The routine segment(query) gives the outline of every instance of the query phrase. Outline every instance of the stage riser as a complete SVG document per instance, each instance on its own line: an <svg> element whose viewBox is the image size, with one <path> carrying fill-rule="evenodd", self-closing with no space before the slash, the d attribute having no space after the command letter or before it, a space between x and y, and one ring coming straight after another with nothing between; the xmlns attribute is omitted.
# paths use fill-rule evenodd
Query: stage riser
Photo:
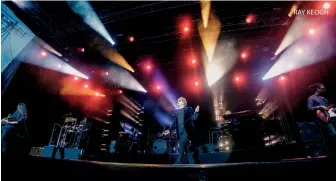
<svg viewBox="0 0 336 181"><path fill-rule="evenodd" d="M63 156L63 159L72 159L76 160L80 158L82 156L83 152L83 150L79 149L72 149L66 148L62 149L58 148L58 149L53 146L45 146L40 156L43 157L48 158L52 158L53 156L53 152L55 152L54 154L54 158L59 159L61 159Z"/></svg>

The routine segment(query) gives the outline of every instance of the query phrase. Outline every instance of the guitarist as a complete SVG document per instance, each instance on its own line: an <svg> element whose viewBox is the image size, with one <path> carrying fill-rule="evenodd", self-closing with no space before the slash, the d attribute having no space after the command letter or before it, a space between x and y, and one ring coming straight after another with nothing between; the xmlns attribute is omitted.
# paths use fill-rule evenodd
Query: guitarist
<svg viewBox="0 0 336 181"><path fill-rule="evenodd" d="M17 106L17 110L12 114L5 118L1 120L1 149L2 153L7 154L8 154L8 144L10 144L15 141L16 136L18 129L18 128L22 122L23 123L27 118L27 112L26 105L23 103L19 103Z"/></svg>
<svg viewBox="0 0 336 181"><path fill-rule="evenodd" d="M308 100L308 104L307 106L309 111L316 111L320 110L324 111L328 111L328 100L324 97L322 95L326 90L325 86L321 83L318 83L311 85L308 87L314 90L314 94L309 97ZM317 117L317 123L319 124L323 131L327 132L327 130L331 141L330 143L335 147L336 135L336 129L330 120L328 123L322 121L321 118ZM336 150L332 149L333 150L335 151ZM334 109L333 112L335 109L334 107Z"/></svg>

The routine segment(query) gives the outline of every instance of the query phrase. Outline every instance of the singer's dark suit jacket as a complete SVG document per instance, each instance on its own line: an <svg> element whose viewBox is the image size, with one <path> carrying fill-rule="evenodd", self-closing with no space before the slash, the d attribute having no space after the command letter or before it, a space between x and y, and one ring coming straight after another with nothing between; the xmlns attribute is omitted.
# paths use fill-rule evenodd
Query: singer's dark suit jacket
<svg viewBox="0 0 336 181"><path fill-rule="evenodd" d="M191 140L195 139L196 135L194 124L194 121L198 119L198 113L196 112L194 112L193 108L189 107L186 107L182 108L184 111L184 124L185 130L187 133L189 140ZM178 120L177 116L177 112L176 109L173 115L173 123L169 130L171 132L176 129L177 131L177 136L178 140L180 136L179 133Z"/></svg>

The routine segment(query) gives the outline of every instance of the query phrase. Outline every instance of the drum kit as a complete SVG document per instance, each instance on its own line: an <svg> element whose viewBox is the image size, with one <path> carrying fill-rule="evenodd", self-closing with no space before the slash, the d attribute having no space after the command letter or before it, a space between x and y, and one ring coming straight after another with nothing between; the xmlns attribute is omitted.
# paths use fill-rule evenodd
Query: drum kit
<svg viewBox="0 0 336 181"><path fill-rule="evenodd" d="M177 134L176 132L172 132L170 135L166 135L160 134L158 135L156 140L154 142L152 146L152 150L154 154L161 154L174 153L178 153L179 143L177 139Z"/></svg>
<svg viewBox="0 0 336 181"><path fill-rule="evenodd" d="M75 148L75 149L79 148L81 143L87 134L86 134L89 128L89 123L88 123L86 118L84 118L78 125L77 122L77 118L70 117L66 117L64 122L62 126L56 123L54 124L54 128L52 134L49 144L50 145L58 147L67 148Z"/></svg>

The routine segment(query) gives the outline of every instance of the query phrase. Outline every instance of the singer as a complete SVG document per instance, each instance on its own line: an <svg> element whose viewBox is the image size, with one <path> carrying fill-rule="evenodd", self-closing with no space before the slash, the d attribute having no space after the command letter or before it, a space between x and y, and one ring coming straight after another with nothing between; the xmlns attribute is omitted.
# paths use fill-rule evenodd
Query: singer
<svg viewBox="0 0 336 181"><path fill-rule="evenodd" d="M192 141L190 140L195 140L195 131L194 124L193 122L198 119L199 106L196 107L194 112L191 107L187 107L187 101L185 98L181 97L177 99L177 108L174 113L173 118L173 123L170 129L164 131L163 134L166 135L176 129L177 131L177 137L179 140L178 156L176 161L175 164L181 164L184 154L186 153L190 164L192 164L199 163L198 152L198 151L191 152L197 147L196 145L196 141ZM191 148L191 144L193 144L194 149Z"/></svg>

